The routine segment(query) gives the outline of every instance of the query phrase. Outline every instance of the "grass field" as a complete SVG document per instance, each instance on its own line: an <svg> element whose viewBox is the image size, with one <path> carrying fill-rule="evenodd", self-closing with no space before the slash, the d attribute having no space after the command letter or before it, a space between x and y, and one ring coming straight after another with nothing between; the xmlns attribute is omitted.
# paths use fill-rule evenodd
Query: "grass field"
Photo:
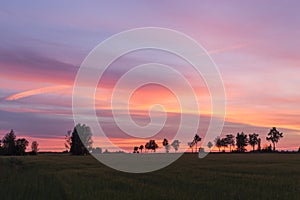
<svg viewBox="0 0 300 200"><path fill-rule="evenodd" d="M19 157L0 157L0 193L1 199L99 199L203 199L295 199L300 200L300 154L211 154L203 159L198 159L197 155L187 154L169 166L159 171L143 174L129 174L113 170L101 164L91 156L46 155Z"/></svg>

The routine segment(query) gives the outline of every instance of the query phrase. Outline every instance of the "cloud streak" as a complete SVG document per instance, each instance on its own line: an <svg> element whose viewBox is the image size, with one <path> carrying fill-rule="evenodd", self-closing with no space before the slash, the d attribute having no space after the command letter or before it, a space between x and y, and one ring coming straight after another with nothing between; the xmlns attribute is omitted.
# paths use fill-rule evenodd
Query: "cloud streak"
<svg viewBox="0 0 300 200"><path fill-rule="evenodd" d="M56 86L46 87L30 90L19 93L12 95L9 96L5 98L5 100L10 101L12 101L27 97L35 95L42 94L54 93L61 90L69 89L71 87L69 86L62 85L60 86Z"/></svg>

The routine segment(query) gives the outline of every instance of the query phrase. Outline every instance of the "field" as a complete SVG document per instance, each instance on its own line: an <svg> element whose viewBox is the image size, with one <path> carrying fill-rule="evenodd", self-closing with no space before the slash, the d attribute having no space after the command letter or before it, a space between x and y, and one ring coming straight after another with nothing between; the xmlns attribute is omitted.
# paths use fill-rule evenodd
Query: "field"
<svg viewBox="0 0 300 200"><path fill-rule="evenodd" d="M90 156L48 155L17 157L0 157L0 189L1 199L114 199L207 199L300 199L300 154L211 154L201 160L194 154L186 154L169 166L159 171L143 174L132 174L116 171L103 165Z"/></svg>

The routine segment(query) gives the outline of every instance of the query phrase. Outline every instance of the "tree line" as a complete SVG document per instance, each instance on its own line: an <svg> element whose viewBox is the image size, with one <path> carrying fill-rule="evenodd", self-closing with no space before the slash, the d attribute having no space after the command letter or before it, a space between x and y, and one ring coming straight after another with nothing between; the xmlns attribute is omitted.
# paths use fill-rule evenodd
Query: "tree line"
<svg viewBox="0 0 300 200"><path fill-rule="evenodd" d="M219 150L224 152L228 147L230 152L245 152L248 145L252 146L252 151L260 151L267 152L276 151L276 146L280 139L283 138L283 133L278 131L274 126L267 135L266 140L272 143L269 146L261 147L261 139L258 134L254 133L248 135L243 132L237 133L235 137L233 134L228 134L224 137L216 137L213 144L210 140L207 145L210 150L215 145ZM66 151L73 155L86 155L91 152L96 153L102 153L102 148L92 148L93 141L91 129L86 125L77 124L72 131L69 131L65 136L65 143ZM15 132L12 130L6 134L0 142L0 155L26 155L26 149L30 143L24 138L16 138ZM155 140L152 139L147 142L139 146L134 146L133 153L140 153L155 152L159 147ZM176 139L170 143L167 138L163 138L162 145L167 153L169 153L172 147L176 153L177 152L181 143L180 141ZM198 144L203 139L196 133L191 142L187 143L192 152L198 152L204 149L202 148L198 148ZM38 148L39 144L34 140L31 145L31 150L28 154L35 155L38 153Z"/></svg>
<svg viewBox="0 0 300 200"><path fill-rule="evenodd" d="M230 152L244 152L248 150L246 148L249 144L252 148L252 151L265 151L267 152L276 151L276 145L283 136L283 133L279 132L274 126L267 135L266 140L272 143L272 145L261 148L261 139L258 134L254 133L248 135L243 132L237 133L235 137L233 134L227 134L224 138L219 137L215 138L214 143L208 142L207 146L210 150L214 145L219 149L219 153L223 147L223 153L228 147ZM156 140L151 140L144 145L134 146L133 153L141 153L145 147L145 152L150 151L155 152L158 147L159 147L155 141ZM192 141L187 143L188 147L190 148L192 152L198 152L205 149L201 148L198 149L198 143L203 139L196 133ZM162 144L165 149L166 153L170 153L169 152L172 146L176 153L179 148L179 144L180 144L179 140L174 140L170 146L168 139L164 138Z"/></svg>
<svg viewBox="0 0 300 200"><path fill-rule="evenodd" d="M4 136L2 140L0 140L0 155L6 155L10 156L17 155L25 155L26 153L26 149L29 144L28 140L24 139L26 138L21 138L17 139L15 134L14 130L12 130ZM31 145L31 152L28 153L31 155L36 155L38 152L38 143L35 141L33 141Z"/></svg>
<svg viewBox="0 0 300 200"><path fill-rule="evenodd" d="M143 152L143 148L144 149L146 150L144 152L146 153L150 151L152 152L156 152L156 149L159 148L159 147L155 140L149 140L145 145L135 146L133 150L133 153L138 153ZM172 147L176 153L178 151L180 143L179 140L174 140L170 145L169 142L165 137L162 143L162 144L168 154L171 148Z"/></svg>
<svg viewBox="0 0 300 200"><path fill-rule="evenodd" d="M276 128L277 127L273 127L269 132L267 135L266 140L272 143L272 145L264 147L263 149L261 146L261 139L258 134L254 133L248 135L243 132L239 133L235 136L231 134L226 135L224 138L217 137L214 142L215 142L215 145L219 150L220 153L222 147L224 148L223 151L225 151L225 148L230 148L230 153L231 151L240 152L246 152L246 148L249 144L252 148L252 151L276 151L276 145L283 136L283 133L279 132ZM213 146L211 142L210 141L207 145L209 149ZM232 147L235 147L236 145L236 150L232 150ZM257 147L256 149L254 148Z"/></svg>

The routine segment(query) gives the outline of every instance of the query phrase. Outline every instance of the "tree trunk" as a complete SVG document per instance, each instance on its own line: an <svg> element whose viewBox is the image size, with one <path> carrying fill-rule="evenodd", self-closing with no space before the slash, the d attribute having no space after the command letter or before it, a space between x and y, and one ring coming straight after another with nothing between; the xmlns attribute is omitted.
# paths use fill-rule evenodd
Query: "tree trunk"
<svg viewBox="0 0 300 200"><path fill-rule="evenodd" d="M273 142L273 150L274 152L276 148L275 147L275 142Z"/></svg>

